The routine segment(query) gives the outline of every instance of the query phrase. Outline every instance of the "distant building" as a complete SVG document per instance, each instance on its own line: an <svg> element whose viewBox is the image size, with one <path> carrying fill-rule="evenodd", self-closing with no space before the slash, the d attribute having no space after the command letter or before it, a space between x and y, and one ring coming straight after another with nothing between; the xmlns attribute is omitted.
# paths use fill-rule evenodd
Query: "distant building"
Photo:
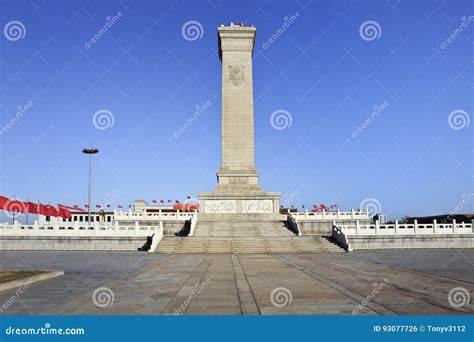
<svg viewBox="0 0 474 342"><path fill-rule="evenodd" d="M71 218L55 217L39 215L39 224L43 225L55 222L80 222L80 223L84 222L88 222L89 217L89 213L86 211L71 211ZM108 223L113 222L114 216L114 211L105 211L101 210L99 211L91 211L90 215L91 219L91 222Z"/></svg>

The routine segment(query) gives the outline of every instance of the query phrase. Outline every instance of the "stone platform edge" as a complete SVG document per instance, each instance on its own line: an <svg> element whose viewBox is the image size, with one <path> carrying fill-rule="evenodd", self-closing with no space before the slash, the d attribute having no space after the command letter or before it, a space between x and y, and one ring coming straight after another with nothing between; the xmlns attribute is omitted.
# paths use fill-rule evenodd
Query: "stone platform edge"
<svg viewBox="0 0 474 342"><path fill-rule="evenodd" d="M146 242L147 236L83 236L29 236L26 240L24 236L0 236L0 251L95 251L135 251Z"/></svg>
<svg viewBox="0 0 474 342"><path fill-rule="evenodd" d="M0 292L3 291L9 290L14 288L18 288L26 285L30 285L37 282L46 280L58 277L64 275L64 270L47 270L42 273L9 281L0 283Z"/></svg>
<svg viewBox="0 0 474 342"><path fill-rule="evenodd" d="M455 248L459 249L468 248L474 248L474 235L470 234L439 234L435 235L354 235L347 235L347 239L353 251L362 250L376 250L399 249L413 249L417 248L426 249L444 249Z"/></svg>

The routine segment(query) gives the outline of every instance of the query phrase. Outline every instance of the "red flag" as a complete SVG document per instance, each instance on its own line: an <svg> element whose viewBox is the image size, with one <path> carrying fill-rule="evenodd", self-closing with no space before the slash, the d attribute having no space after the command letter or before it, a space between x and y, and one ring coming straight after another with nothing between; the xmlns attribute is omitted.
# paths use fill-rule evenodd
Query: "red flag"
<svg viewBox="0 0 474 342"><path fill-rule="evenodd" d="M179 204L181 202L179 200L175 200L175 203Z"/></svg>
<svg viewBox="0 0 474 342"><path fill-rule="evenodd" d="M300 206L304 209L305 209L305 205Z"/></svg>
<svg viewBox="0 0 474 342"><path fill-rule="evenodd" d="M101 208L101 205L97 204L96 203L96 208Z"/></svg>
<svg viewBox="0 0 474 342"><path fill-rule="evenodd" d="M153 201L151 202L156 204L158 202L155 200L151 200Z"/></svg>
<svg viewBox="0 0 474 342"><path fill-rule="evenodd" d="M47 207L43 204L39 204L39 214L41 215L48 216L48 212Z"/></svg>
<svg viewBox="0 0 474 342"><path fill-rule="evenodd" d="M160 200L160 203L164 203L164 200Z"/></svg>
<svg viewBox="0 0 474 342"><path fill-rule="evenodd" d="M4 209L6 204L9 200L9 199L3 196L0 196L0 209Z"/></svg>
<svg viewBox="0 0 474 342"><path fill-rule="evenodd" d="M27 209L28 213L34 214L38 214L38 205L36 203L28 202L27 203Z"/></svg>
<svg viewBox="0 0 474 342"><path fill-rule="evenodd" d="M46 206L47 210L47 215L45 216L55 216L55 217L59 216L59 214L57 210L54 206L50 205L48 205Z"/></svg>
<svg viewBox="0 0 474 342"><path fill-rule="evenodd" d="M191 196L187 196L187 199L191 199Z"/></svg>
<svg viewBox="0 0 474 342"><path fill-rule="evenodd" d="M291 205L291 208L295 208L294 205Z"/></svg>
<svg viewBox="0 0 474 342"><path fill-rule="evenodd" d="M282 205L280 205L280 208L284 208L284 206Z"/></svg>
<svg viewBox="0 0 474 342"><path fill-rule="evenodd" d="M63 207L59 207L58 214L58 216L65 218L69 218L71 217L71 213L65 208Z"/></svg>
<svg viewBox="0 0 474 342"><path fill-rule="evenodd" d="M24 202L17 200L9 200L5 203L4 208L4 209L11 212L24 213L26 212L27 208L27 204Z"/></svg>
<svg viewBox="0 0 474 342"><path fill-rule="evenodd" d="M84 206L85 208L89 208L89 205L85 204Z"/></svg>
<svg viewBox="0 0 474 342"><path fill-rule="evenodd" d="M121 205L116 206L119 208L123 208L123 206Z"/></svg>
<svg viewBox="0 0 474 342"><path fill-rule="evenodd" d="M166 201L169 203L171 203L171 200Z"/></svg>

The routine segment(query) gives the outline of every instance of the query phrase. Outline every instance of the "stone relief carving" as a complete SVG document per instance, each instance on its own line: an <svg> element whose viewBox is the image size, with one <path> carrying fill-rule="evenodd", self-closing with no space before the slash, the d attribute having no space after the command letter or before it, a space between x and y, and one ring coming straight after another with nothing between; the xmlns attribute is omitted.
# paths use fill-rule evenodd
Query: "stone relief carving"
<svg viewBox="0 0 474 342"><path fill-rule="evenodd" d="M230 177L229 180L229 184L240 184L240 185L244 184L248 184L248 178L246 177L236 176L238 177Z"/></svg>
<svg viewBox="0 0 474 342"><path fill-rule="evenodd" d="M245 68L244 66L239 65L235 65L233 66L229 66L229 81L235 86L239 86L245 82L244 74Z"/></svg>
<svg viewBox="0 0 474 342"><path fill-rule="evenodd" d="M249 38L232 38L226 37L221 39L221 46L222 50L235 51L252 51L253 49L253 43L254 43L253 39Z"/></svg>
<svg viewBox="0 0 474 342"><path fill-rule="evenodd" d="M272 213L273 211L273 201L271 200L242 200L242 212L245 213Z"/></svg>
<svg viewBox="0 0 474 342"><path fill-rule="evenodd" d="M236 213L237 209L236 200L206 200L205 203L205 212L208 213Z"/></svg>

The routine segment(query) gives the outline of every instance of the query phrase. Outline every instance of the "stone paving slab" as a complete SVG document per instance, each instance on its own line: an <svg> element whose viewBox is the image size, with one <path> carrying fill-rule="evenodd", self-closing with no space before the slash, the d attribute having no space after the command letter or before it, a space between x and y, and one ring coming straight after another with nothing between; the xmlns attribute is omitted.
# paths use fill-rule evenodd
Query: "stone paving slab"
<svg viewBox="0 0 474 342"><path fill-rule="evenodd" d="M64 276L32 285L16 298L14 289L0 293L0 315L264 315L432 315L473 315L474 281L474 250L399 250L332 254L319 253L297 254L179 254L153 254L134 252L0 252L0 270L64 269ZM449 304L448 295L453 288L463 288L472 300L458 307Z"/></svg>

